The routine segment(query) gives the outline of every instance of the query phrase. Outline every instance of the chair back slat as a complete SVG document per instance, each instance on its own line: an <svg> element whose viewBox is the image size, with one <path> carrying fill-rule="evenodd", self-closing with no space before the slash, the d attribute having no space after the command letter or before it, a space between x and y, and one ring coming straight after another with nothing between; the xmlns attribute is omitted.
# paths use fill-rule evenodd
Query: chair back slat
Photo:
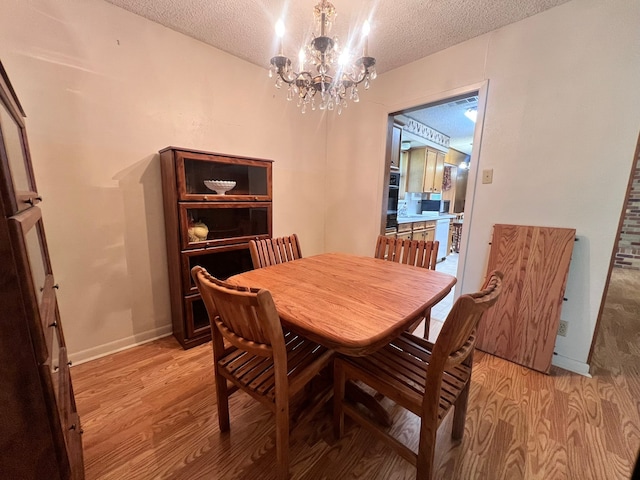
<svg viewBox="0 0 640 480"><path fill-rule="evenodd" d="M290 236L259 240L251 240L249 243L250 251L254 268L261 268L290 261L297 259L302 258L301 250L298 238L295 233Z"/></svg>
<svg viewBox="0 0 640 480"><path fill-rule="evenodd" d="M405 264L435 270L439 245L438 241L411 240L405 239L392 238L381 235L377 239L374 257Z"/></svg>
<svg viewBox="0 0 640 480"><path fill-rule="evenodd" d="M489 275L481 290L477 292L460 296L455 303L444 324L434 346L433 353L433 363L442 363L444 369L464 361L473 350L476 339L475 333L479 321L486 310L495 304L502 290L502 282L503 274L498 271L493 271Z"/></svg>
<svg viewBox="0 0 640 480"><path fill-rule="evenodd" d="M284 349L284 341L281 324L270 293L265 290L235 286L219 280L212 276L202 267L197 266L192 269L192 275L197 285L210 316L223 337L236 346L255 355L266 356L273 356L273 349Z"/></svg>

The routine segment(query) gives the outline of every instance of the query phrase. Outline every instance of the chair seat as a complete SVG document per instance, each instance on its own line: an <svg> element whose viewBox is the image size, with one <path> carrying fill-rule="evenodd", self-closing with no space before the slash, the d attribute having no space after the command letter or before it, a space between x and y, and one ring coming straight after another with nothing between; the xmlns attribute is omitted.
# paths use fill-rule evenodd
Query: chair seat
<svg viewBox="0 0 640 480"><path fill-rule="evenodd" d="M220 373L234 382L239 382L247 389L271 403L275 402L275 378L272 358L261 357L236 348L232 346L227 350L227 354L217 362L220 367ZM303 387L306 383L296 381L299 375L308 371L307 367L328 354L329 350L290 331L285 331L284 336L287 355L287 365L291 396L301 389L295 386Z"/></svg>
<svg viewBox="0 0 640 480"><path fill-rule="evenodd" d="M351 366L358 369L357 377L398 404L420 416L422 404L425 392L426 372L431 359L431 351L434 344L406 332L392 342L373 354L363 357L341 357L347 373ZM460 364L445 370L441 388L438 416L438 422L442 421L470 379L472 369L464 364Z"/></svg>

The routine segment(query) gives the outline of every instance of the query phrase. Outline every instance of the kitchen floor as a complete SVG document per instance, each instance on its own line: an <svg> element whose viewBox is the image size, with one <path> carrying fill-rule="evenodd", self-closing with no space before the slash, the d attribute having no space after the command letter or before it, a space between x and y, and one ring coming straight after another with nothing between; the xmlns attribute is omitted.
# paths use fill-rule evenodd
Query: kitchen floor
<svg viewBox="0 0 640 480"><path fill-rule="evenodd" d="M440 302L432 308L430 325L429 340L434 342L438 335L446 318L452 307L455 288ZM457 275L458 259L458 253L452 253L446 257L446 259L436 265L436 270L445 273L455 276ZM424 324L421 324L414 333L419 336L422 336L424 331Z"/></svg>

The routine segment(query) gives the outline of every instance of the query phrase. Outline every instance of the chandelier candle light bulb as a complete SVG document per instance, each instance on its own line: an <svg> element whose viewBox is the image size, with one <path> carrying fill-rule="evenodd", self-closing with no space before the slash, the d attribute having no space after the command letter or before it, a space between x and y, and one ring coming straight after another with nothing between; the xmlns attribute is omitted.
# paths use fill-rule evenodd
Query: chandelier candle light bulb
<svg viewBox="0 0 640 480"><path fill-rule="evenodd" d="M362 29L363 56L352 62L349 50L339 48L337 37L331 38L328 34L336 14L335 8L328 0L321 0L314 8L314 14L318 36L313 35L306 48L301 49L298 58L298 72L294 72L291 60L283 54L284 23L280 19L276 25L276 33L279 38L279 54L270 60L269 77L277 76L275 86L279 89L285 82L288 86L287 99L292 100L296 95L303 114L309 104L314 111L317 99L321 110L337 108L339 115L347 105L347 97L354 102L359 102L358 85L363 83L365 90L369 88L370 81L376 79L375 58L368 56L368 35L370 30L369 21L365 22ZM308 64L308 70L304 69Z"/></svg>
<svg viewBox="0 0 640 480"><path fill-rule="evenodd" d="M368 55L368 37L370 30L370 26L368 20L364 22L363 29L364 44L363 51L363 57L367 57Z"/></svg>
<svg viewBox="0 0 640 480"><path fill-rule="evenodd" d="M284 22L280 19L276 24L275 28L276 30L276 35L278 36L279 40L279 55L283 57L283 39L285 31Z"/></svg>

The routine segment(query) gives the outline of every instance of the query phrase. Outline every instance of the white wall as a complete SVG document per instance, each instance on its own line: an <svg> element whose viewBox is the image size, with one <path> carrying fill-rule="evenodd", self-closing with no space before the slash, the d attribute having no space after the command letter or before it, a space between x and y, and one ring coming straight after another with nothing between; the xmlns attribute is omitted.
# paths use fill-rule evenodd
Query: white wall
<svg viewBox="0 0 640 480"><path fill-rule="evenodd" d="M387 113L441 98L468 85L489 81L484 133L477 169L494 168L494 183L476 186L472 224L467 227L468 261L461 288L466 292L477 287L485 272L491 227L495 222L575 227L580 238L575 248L562 318L570 322L568 337L559 339L556 351L579 370L587 359L640 123L640 29L640 2L628 0L576 0L382 75L342 116L330 116L327 126L317 111L304 116L273 89L266 71L99 0L3 0L0 4L0 55L27 113L27 125L38 186L45 199L43 207L54 270L60 285L59 304L72 357L84 358L130 344L170 329L163 218L157 150L172 145L274 159L274 234L299 233L306 254L337 250L370 255L379 232Z"/></svg>
<svg viewBox="0 0 640 480"><path fill-rule="evenodd" d="M471 225L466 225L467 259L461 291L477 289L485 273L492 225L496 223L508 223L576 228L579 241L575 243L562 317L570 323L567 338L558 337L555 362L584 373L598 313L640 125L640 2L625 0L576 0L461 44L380 76L369 91L361 96L361 103L342 117L329 119L327 182L327 250L339 250L371 255L374 237L379 234L386 114L448 96L454 90L488 80L488 93L479 161L469 178L479 169L493 168L493 184L476 186ZM345 184L350 185L350 209L335 201L345 195Z"/></svg>
<svg viewBox="0 0 640 480"><path fill-rule="evenodd" d="M3 0L0 4L0 56L28 116L27 127L38 188L44 199L42 207L56 281L61 285L58 298L71 357L79 361L171 331L158 149L171 145L274 160L274 235L297 232L308 255L324 249L324 218L325 123L319 115L301 117L299 111L277 94L265 70L99 0Z"/></svg>

